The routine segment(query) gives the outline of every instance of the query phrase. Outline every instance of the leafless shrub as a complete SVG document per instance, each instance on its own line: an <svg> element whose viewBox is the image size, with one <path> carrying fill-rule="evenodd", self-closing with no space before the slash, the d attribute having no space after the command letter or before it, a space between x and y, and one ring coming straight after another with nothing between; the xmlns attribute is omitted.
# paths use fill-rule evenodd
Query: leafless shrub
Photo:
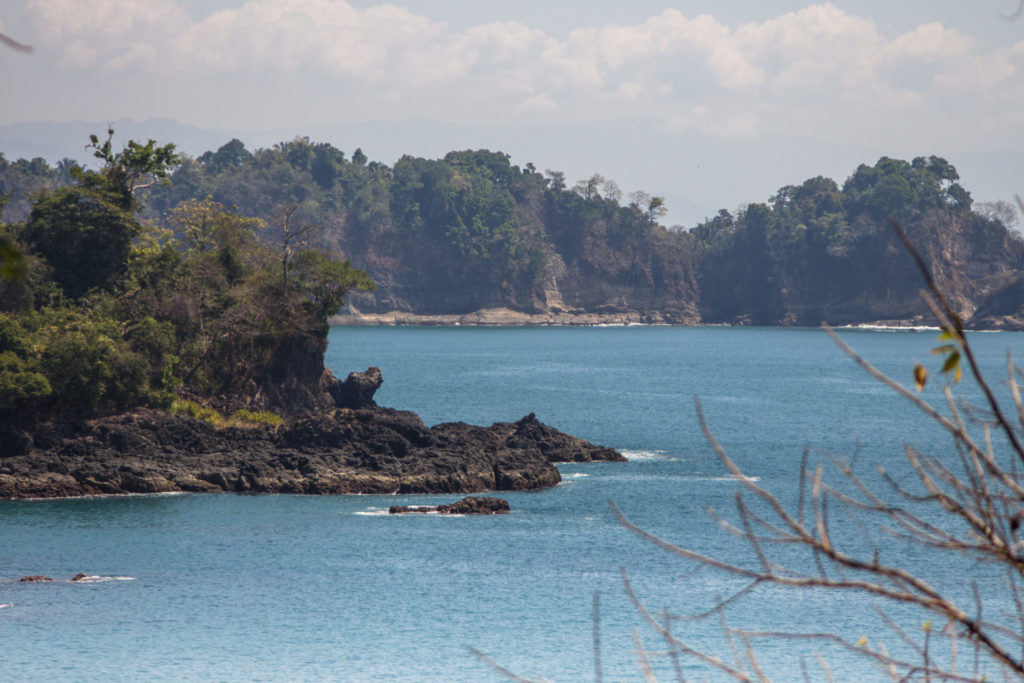
<svg viewBox="0 0 1024 683"><path fill-rule="evenodd" d="M952 440L948 451L938 456L905 446L906 471L890 473L879 467L876 478L861 476L847 459L836 456L815 464L806 450L800 467L798 501L788 505L740 469L712 433L697 399L696 413L704 435L722 463L741 485L730 517L711 512L744 551L744 560L702 553L667 541L634 524L612 503L612 510L626 529L691 563L737 579L737 588L705 610L688 614L658 615L639 600L624 570L623 583L638 612L666 645L668 656L693 658L713 672L740 681L770 681L756 652L759 641L782 638L793 652L808 644L815 655L814 679L833 680L827 658L817 652L822 648L845 650L877 666L881 674L895 681L1024 680L1024 606L1021 596L1024 573L1024 481L1020 478L1024 460L1024 411L1018 379L1024 375L1007 354L1007 398L1000 401L981 371L959 317L942 294L898 225L893 225L921 270L928 287L921 293L941 325L943 342L935 351L945 356L943 371L958 381L962 368L981 393L980 406L956 401L950 383L944 389L945 406L941 411L871 365L827 327L836 344L876 380L912 404ZM729 626L725 617L735 603L752 598L763 587L809 591L818 590L853 593L876 605L879 629L856 641L832 632L770 632ZM705 652L687 643L671 623L716 620L731 652ZM958 586L940 585L928 570L937 566L962 568ZM908 562L885 543L918 549L938 564ZM920 390L928 376L920 365L914 375ZM841 514L857 523L843 526L834 522ZM907 623L907 614L924 615L925 621ZM813 676L804 659L800 661L805 680Z"/></svg>

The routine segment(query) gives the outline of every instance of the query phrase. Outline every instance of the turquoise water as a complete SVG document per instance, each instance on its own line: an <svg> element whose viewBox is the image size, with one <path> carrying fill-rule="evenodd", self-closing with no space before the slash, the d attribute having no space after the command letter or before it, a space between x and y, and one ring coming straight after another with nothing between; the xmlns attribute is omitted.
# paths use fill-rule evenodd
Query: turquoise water
<svg viewBox="0 0 1024 683"><path fill-rule="evenodd" d="M946 442L917 413L866 376L818 329L630 328L334 328L327 360L338 376L376 364L385 372L378 403L419 412L428 424L456 420L478 423L515 420L530 412L560 429L625 451L631 462L560 466L565 483L548 491L507 494L514 512L507 517L388 517L387 505L452 501L454 496L342 497L187 495L45 501L0 501L0 606L0 680L381 680L505 680L467 650L474 647L522 676L563 681L593 680L592 598L600 592L601 655L605 680L642 680L632 640L635 631L653 651L662 646L627 598L619 571L624 568L640 598L653 609L695 610L731 588L721 576L692 568L625 531L608 511L610 498L635 522L673 541L706 552L735 553L735 545L705 513L707 505L728 512L738 488L707 446L694 417L693 397L700 395L710 426L738 463L763 485L789 500L804 445L858 454L864 462L899 466L904 441L943 453ZM874 634L876 620L864 604L849 597L762 591L730 613L731 622L761 628L833 629L851 637ZM842 335L876 365L908 381L914 361L936 364L933 333L848 331ZM1001 375L1007 347L1024 356L1024 334L976 334L974 343L994 375ZM793 646L768 643L762 655L779 680L792 680L800 668ZM674 625L696 645L721 648L716 625ZM877 673L833 652L838 680L876 679ZM67 579L79 572L105 578L87 583L19 584L13 580L32 573ZM960 567L936 567L937 583L954 582ZM653 664L664 680L672 677L671 663L655 656ZM936 401L939 389L932 385L924 395Z"/></svg>

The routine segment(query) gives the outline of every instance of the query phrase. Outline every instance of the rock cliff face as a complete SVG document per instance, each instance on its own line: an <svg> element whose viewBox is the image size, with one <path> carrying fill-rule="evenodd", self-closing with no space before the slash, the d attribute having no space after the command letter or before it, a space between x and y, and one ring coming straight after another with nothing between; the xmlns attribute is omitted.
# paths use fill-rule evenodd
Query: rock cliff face
<svg viewBox="0 0 1024 683"><path fill-rule="evenodd" d="M532 414L515 423L497 423L487 428L454 422L427 428L414 413L377 407L368 388L380 382L380 370L372 368L365 373L354 373L337 391L351 406L294 417L277 427L218 427L190 417L145 410L72 424L46 424L29 431L8 430L0 456L0 498L54 497L105 494L224 491L323 494L360 493L464 493L491 490L526 490L556 485L561 479L553 463L567 461L624 460L617 451L592 445L540 423Z"/></svg>
<svg viewBox="0 0 1024 683"><path fill-rule="evenodd" d="M239 409L268 410L286 416L295 416L338 408L355 408L374 405L373 396L382 383L381 369L372 367L362 373L352 373L342 382L324 364L324 354L327 344L326 336L314 336L306 334L296 334L278 340L271 358L258 375L232 393L218 396L186 396L228 415Z"/></svg>
<svg viewBox="0 0 1024 683"><path fill-rule="evenodd" d="M925 282L887 220L861 215L830 242L805 235L787 225L774 225L762 235L749 228L696 245L678 234L657 244L635 238L624 251L617 250L607 236L579 235L555 245L562 251L550 255L552 275L542 284L535 284L532 300L524 304L524 294L498 290L448 289L450 284L418 276L415 287L408 287L399 273L367 267L380 282L377 293L352 296L356 315L344 316L347 323L388 319L437 325L455 317L463 324L471 324L473 315L486 318L489 311L507 309L521 313L527 324L586 324L590 321L690 324L818 325L823 321L836 325L882 322L929 322L930 312L918 293ZM937 210L907 219L903 224L937 283L972 328L1024 329L1024 290L1014 284L1024 265L1024 241L1001 225L974 214Z"/></svg>
<svg viewBox="0 0 1024 683"><path fill-rule="evenodd" d="M798 325L927 322L931 314L919 295L924 280L892 228L895 220L909 236L935 280L970 327L976 309L985 309L972 326L1020 329L1024 301L1010 284L1024 267L1024 241L985 208L977 213L954 168L940 157L920 157L908 162L883 157L872 167L862 165L842 184L820 177L780 189L767 203L749 204L733 215L725 211L688 231L661 228L639 212L614 205L581 185L573 197L550 189L534 200L516 198L523 237L543 236L533 241L538 268L533 279L514 278L494 260L468 259L464 249L441 249L444 240L432 242L433 262L448 264L443 269L418 268L424 248L408 240L367 241L345 245L353 261L368 270L379 284L376 292L352 297L360 313L468 316L481 309L507 309L529 315L537 323L581 322L589 316L603 316L608 321L683 324Z"/></svg>
<svg viewBox="0 0 1024 683"><path fill-rule="evenodd" d="M920 272L888 222L860 216L838 242L824 248L809 241L784 241L782 236L734 239L728 248L709 254L702 263L700 285L702 318L708 322L772 325L819 325L823 320L835 326L882 321L929 323L933 317L919 293L925 284ZM906 220L902 225L937 284L970 327L989 328L997 324L996 318L1013 314L1024 302L1018 291L1008 286L1024 265L1024 242L1001 226L978 216L939 210Z"/></svg>

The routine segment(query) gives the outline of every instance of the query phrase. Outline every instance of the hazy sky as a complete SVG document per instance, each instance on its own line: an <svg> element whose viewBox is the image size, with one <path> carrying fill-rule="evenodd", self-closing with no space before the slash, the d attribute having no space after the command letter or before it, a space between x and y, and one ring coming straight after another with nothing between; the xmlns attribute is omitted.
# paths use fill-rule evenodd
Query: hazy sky
<svg viewBox="0 0 1024 683"><path fill-rule="evenodd" d="M1018 8L1018 0L856 0L815 3L779 0L658 2L651 0L506 0L397 0L392 4L355 0L0 0L0 30L37 49L30 55L0 49L0 122L168 118L202 127L241 131L389 120L424 119L462 125L530 126L640 119L667 139L689 136L731 144L747 140L755 154L760 140L779 136L835 145L871 145L873 149L958 151L1024 150L1024 19L1006 21ZM614 176L614 158L604 170Z"/></svg>

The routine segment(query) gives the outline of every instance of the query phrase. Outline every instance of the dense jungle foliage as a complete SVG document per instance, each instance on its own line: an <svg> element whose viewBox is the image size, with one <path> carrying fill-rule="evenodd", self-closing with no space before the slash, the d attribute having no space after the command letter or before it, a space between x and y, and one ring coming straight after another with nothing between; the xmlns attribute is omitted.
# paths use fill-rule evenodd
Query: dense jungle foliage
<svg viewBox="0 0 1024 683"><path fill-rule="evenodd" d="M11 421L53 415L85 417L143 406L166 408L179 396L247 398L249 405L288 410L277 395L292 357L314 358L308 371L316 382L316 362L326 344L327 318L339 309L348 290L374 286L365 273L308 247L314 226L289 219L272 234L263 220L244 216L208 198L181 201L161 216L165 228L140 218L140 192L161 182L180 163L172 145L130 143L120 153L93 137L93 146L103 166L95 172L68 165L66 179L45 164L14 164L4 165L4 193L33 186L29 210L22 221L0 224L0 255L4 268L0 282L0 415Z"/></svg>
<svg viewBox="0 0 1024 683"><path fill-rule="evenodd" d="M952 164L935 156L905 161L887 158L860 167L841 185L822 176L782 188L766 202L722 212L692 229L663 228L664 199L636 191L625 198L616 183L597 174L571 185L561 172L514 165L506 154L484 150L451 152L442 159L402 158L392 166L370 161L358 148L350 157L331 145L301 138L250 152L238 139L179 165L170 183L147 190L147 217L160 222L180 201L209 198L244 215L271 221L278 206L297 205L305 220L324 226L323 243L369 273L379 286L375 294L353 296L361 310L460 313L500 306L533 313L553 311L602 312L647 311L668 322L746 322L764 324L819 324L823 318L842 323L864 318L903 318L922 313L916 273L891 231L889 219L898 220L928 256L938 278L969 316L991 291L1007 285L1024 262L1020 241L999 221L1014 213L989 205L977 213Z"/></svg>

